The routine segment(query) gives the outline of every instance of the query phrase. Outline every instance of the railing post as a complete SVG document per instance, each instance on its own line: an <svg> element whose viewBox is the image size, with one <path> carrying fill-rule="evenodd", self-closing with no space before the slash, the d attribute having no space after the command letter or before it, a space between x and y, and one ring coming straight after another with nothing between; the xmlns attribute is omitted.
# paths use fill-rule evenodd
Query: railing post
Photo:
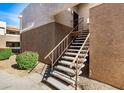
<svg viewBox="0 0 124 93"><path fill-rule="evenodd" d="M66 47L66 41L64 41L64 50Z"/></svg>
<svg viewBox="0 0 124 93"><path fill-rule="evenodd" d="M68 45L68 37L70 36L68 36L65 41L67 42L65 42L66 44L66 48ZM66 51L67 51L67 50L66 49Z"/></svg>
<svg viewBox="0 0 124 93"><path fill-rule="evenodd" d="M62 47L63 45L62 50L63 52L64 48L64 42L63 40L63 44Z"/></svg>
<svg viewBox="0 0 124 93"><path fill-rule="evenodd" d="M75 90L79 89L78 88L78 60L76 60L76 72L75 85Z"/></svg>
<svg viewBox="0 0 124 93"><path fill-rule="evenodd" d="M54 54L53 56L54 52L52 52L52 65L51 69L53 72L53 66L54 56L53 58Z"/></svg>
<svg viewBox="0 0 124 93"><path fill-rule="evenodd" d="M69 35L67 38L67 46L68 44L68 39Z"/></svg>

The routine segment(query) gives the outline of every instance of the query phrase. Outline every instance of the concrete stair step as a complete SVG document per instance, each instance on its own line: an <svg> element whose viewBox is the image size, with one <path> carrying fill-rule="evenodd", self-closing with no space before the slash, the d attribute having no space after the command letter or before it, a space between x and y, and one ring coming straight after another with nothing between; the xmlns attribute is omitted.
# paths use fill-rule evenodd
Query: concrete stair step
<svg viewBox="0 0 124 93"><path fill-rule="evenodd" d="M72 80L74 80L74 77L72 77L62 72L56 70L52 71L55 72L63 76Z"/></svg>
<svg viewBox="0 0 124 93"><path fill-rule="evenodd" d="M78 37L76 39L80 38L78 39L84 39L88 36L87 35L84 35L80 36L76 36Z"/></svg>
<svg viewBox="0 0 124 93"><path fill-rule="evenodd" d="M71 77L65 74L58 71L53 71L52 74L53 76L58 78L64 81L69 84L74 84L75 83L73 79L71 79Z"/></svg>
<svg viewBox="0 0 124 93"><path fill-rule="evenodd" d="M80 49L82 47L80 46L76 46L70 45L69 49L70 48L75 49ZM89 44L88 46L86 45L82 48L85 49L89 48Z"/></svg>
<svg viewBox="0 0 124 93"><path fill-rule="evenodd" d="M80 48L82 46L76 46L70 45L70 48Z"/></svg>
<svg viewBox="0 0 124 93"><path fill-rule="evenodd" d="M60 64L63 65L70 67L72 64L72 62L64 60L61 60L57 62ZM85 58L81 58L77 60L80 62L78 63L83 63L87 61L87 59ZM72 67L73 67L73 66L72 65Z"/></svg>
<svg viewBox="0 0 124 93"><path fill-rule="evenodd" d="M89 30L84 30L80 33L89 33Z"/></svg>
<svg viewBox="0 0 124 93"><path fill-rule="evenodd" d="M88 35L87 31L86 33L81 33L78 35Z"/></svg>
<svg viewBox="0 0 124 93"><path fill-rule="evenodd" d="M63 59L73 61L75 57L67 56L62 56L61 59Z"/></svg>
<svg viewBox="0 0 124 93"><path fill-rule="evenodd" d="M78 43L74 42L71 44L76 45L82 45L84 43Z"/></svg>
<svg viewBox="0 0 124 93"><path fill-rule="evenodd" d="M69 52L78 52L80 50L78 49L70 49L70 48L66 50Z"/></svg>
<svg viewBox="0 0 124 93"><path fill-rule="evenodd" d="M75 73L73 69L63 66L59 65L55 66L55 69L65 72L68 74L73 76L74 74L75 76Z"/></svg>
<svg viewBox="0 0 124 93"><path fill-rule="evenodd" d="M46 81L45 79L45 81L54 87L61 90L73 90L74 88L73 87L69 87L65 84L56 79L57 78L52 77L48 77Z"/></svg>
<svg viewBox="0 0 124 93"><path fill-rule="evenodd" d="M87 38L85 37L78 37L74 40L85 40Z"/></svg>
<svg viewBox="0 0 124 93"><path fill-rule="evenodd" d="M65 52L65 55L69 55L76 56L77 54L78 53L69 52Z"/></svg>
<svg viewBox="0 0 124 93"><path fill-rule="evenodd" d="M58 61L58 63L64 65L69 66L73 63L72 62L63 60L59 60L61 61Z"/></svg>
<svg viewBox="0 0 124 93"><path fill-rule="evenodd" d="M75 76L75 69L70 68L60 65L58 65L54 67L55 69L61 71L66 74L70 76ZM78 73L81 74L83 72L81 71ZM80 65L80 64L79 63L79 65ZM84 66L85 66L85 65L84 64Z"/></svg>
<svg viewBox="0 0 124 93"><path fill-rule="evenodd" d="M73 44L69 45L71 46L75 46L73 47L79 46L79 47L83 45L81 44L77 44L79 45Z"/></svg>
<svg viewBox="0 0 124 93"><path fill-rule="evenodd" d="M86 32L82 33L78 34L80 35L88 35L88 33Z"/></svg>
<svg viewBox="0 0 124 93"><path fill-rule="evenodd" d="M88 34L81 34L83 35L78 35L78 37L87 37Z"/></svg>
<svg viewBox="0 0 124 93"><path fill-rule="evenodd" d="M76 40L75 38L74 42L84 42L84 40Z"/></svg>
<svg viewBox="0 0 124 93"><path fill-rule="evenodd" d="M84 44L80 42L74 42L70 45L75 46L82 46ZM87 42L86 41L85 46L89 46L89 42Z"/></svg>
<svg viewBox="0 0 124 93"><path fill-rule="evenodd" d="M81 46L76 46L70 45L70 48L81 48ZM88 48L90 46L85 45L84 48Z"/></svg>
<svg viewBox="0 0 124 93"><path fill-rule="evenodd" d="M78 53L69 52L65 52L65 55L69 55L76 56L77 54ZM84 57L85 55L88 56L88 55L84 53L80 53L79 55L80 57Z"/></svg>
<svg viewBox="0 0 124 93"><path fill-rule="evenodd" d="M80 34L77 36L83 36L81 37L86 36L89 34L85 33L84 34Z"/></svg>
<svg viewBox="0 0 124 93"><path fill-rule="evenodd" d="M78 52L80 50L78 49L67 49L67 51L72 52ZM86 53L88 51L86 50L81 50L81 53Z"/></svg>

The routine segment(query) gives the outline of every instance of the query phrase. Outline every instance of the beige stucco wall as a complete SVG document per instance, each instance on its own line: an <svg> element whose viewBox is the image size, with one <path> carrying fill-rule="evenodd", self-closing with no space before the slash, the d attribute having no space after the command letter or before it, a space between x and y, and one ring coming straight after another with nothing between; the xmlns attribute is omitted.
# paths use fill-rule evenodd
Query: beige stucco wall
<svg viewBox="0 0 124 93"><path fill-rule="evenodd" d="M70 22L73 18L73 14L66 9L70 8L75 11L79 14L79 17L84 17L84 30L87 30L88 28L87 20L89 17L89 9L102 3L79 3L81 4L75 3L32 3L34 4L30 4L24 9L25 10L21 13L23 17L22 18L22 30L23 28L22 32L27 31L34 28L47 24L51 22L55 22L55 21L57 22L68 26L72 26L72 23Z"/></svg>
<svg viewBox="0 0 124 93"><path fill-rule="evenodd" d="M47 24L53 22L55 22L54 17L56 15L64 10L65 10L70 7L74 7L72 6L76 5L76 3L34 3L30 4L26 7L22 13L21 13L23 17L22 18L22 30L23 28L22 32L27 31L34 28ZM63 13L62 15L66 13L68 12L63 12Z"/></svg>
<svg viewBox="0 0 124 93"><path fill-rule="evenodd" d="M5 48L6 46L6 41L15 42L20 42L20 36L18 35L0 35L0 48Z"/></svg>
<svg viewBox="0 0 124 93"><path fill-rule="evenodd" d="M89 14L90 16L89 12L90 8L94 7L101 4L102 3L81 3L71 8L71 10L71 11L69 11L67 9L57 14L54 19L55 19L55 21L65 25L70 26L72 27L73 25L72 21L73 23L73 12L70 12L73 11L75 11L78 15L79 13L79 18L84 17L84 23L83 24L84 30L90 29L89 28L87 21L89 18Z"/></svg>
<svg viewBox="0 0 124 93"><path fill-rule="evenodd" d="M71 27L73 27L73 12L74 10L77 14L78 12L78 8L79 7L75 6L69 9L71 9L69 12L68 8L55 15L54 18L55 22L57 22L64 25Z"/></svg>
<svg viewBox="0 0 124 93"><path fill-rule="evenodd" d="M102 3L82 3L78 5L78 10L79 8L78 12L80 17L84 17L84 22L83 27L84 25L84 30L87 30L89 27L87 23L87 21L89 17L90 14L89 13L90 8L94 7L101 4Z"/></svg>
<svg viewBox="0 0 124 93"><path fill-rule="evenodd" d="M102 4L100 5L95 7L90 10L90 34L91 32L90 41L90 78L92 78L114 86L119 88L124 89L124 30L124 4Z"/></svg>
<svg viewBox="0 0 124 93"><path fill-rule="evenodd" d="M63 11L54 16L55 22L57 22L63 24L67 26L72 27L72 24L73 16L70 11L66 10Z"/></svg>
<svg viewBox="0 0 124 93"><path fill-rule="evenodd" d="M6 22L0 21L0 27L4 28L5 29L0 29L0 35L4 35L6 32Z"/></svg>

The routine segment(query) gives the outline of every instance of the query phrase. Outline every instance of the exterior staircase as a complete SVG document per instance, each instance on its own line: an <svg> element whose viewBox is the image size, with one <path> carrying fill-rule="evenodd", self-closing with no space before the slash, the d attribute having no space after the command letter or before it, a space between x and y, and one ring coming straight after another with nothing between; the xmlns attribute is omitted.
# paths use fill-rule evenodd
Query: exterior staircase
<svg viewBox="0 0 124 93"><path fill-rule="evenodd" d="M77 76L76 72L77 68L76 67L76 62L74 62L76 58L77 54L78 56L78 62L77 64L79 72L78 74L79 76L82 72L81 69L86 66L85 65L84 62L88 61L87 60L88 53L89 49L89 40L86 40L86 39L89 34L89 32L87 31L83 31L75 37L72 41L71 43L60 57L55 64L52 69L50 68L48 69L51 69L49 73L49 76L48 76L44 78L43 77L43 82L47 83L48 84L56 89L61 90L74 90L75 88L75 84L76 74ZM83 49L82 47L83 45Z"/></svg>

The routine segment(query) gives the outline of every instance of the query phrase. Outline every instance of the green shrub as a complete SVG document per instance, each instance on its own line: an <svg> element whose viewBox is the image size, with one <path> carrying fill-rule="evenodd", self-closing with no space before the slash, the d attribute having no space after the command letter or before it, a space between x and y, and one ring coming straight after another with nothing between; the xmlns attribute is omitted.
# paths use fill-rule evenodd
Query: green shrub
<svg viewBox="0 0 124 93"><path fill-rule="evenodd" d="M6 49L0 49L0 60L9 59L9 58L12 54L12 49L8 48L4 48Z"/></svg>
<svg viewBox="0 0 124 93"><path fill-rule="evenodd" d="M17 64L20 69L29 69L33 67L37 62L39 58L39 55L36 53L29 51L25 52L24 52L18 55L17 54L16 60Z"/></svg>

